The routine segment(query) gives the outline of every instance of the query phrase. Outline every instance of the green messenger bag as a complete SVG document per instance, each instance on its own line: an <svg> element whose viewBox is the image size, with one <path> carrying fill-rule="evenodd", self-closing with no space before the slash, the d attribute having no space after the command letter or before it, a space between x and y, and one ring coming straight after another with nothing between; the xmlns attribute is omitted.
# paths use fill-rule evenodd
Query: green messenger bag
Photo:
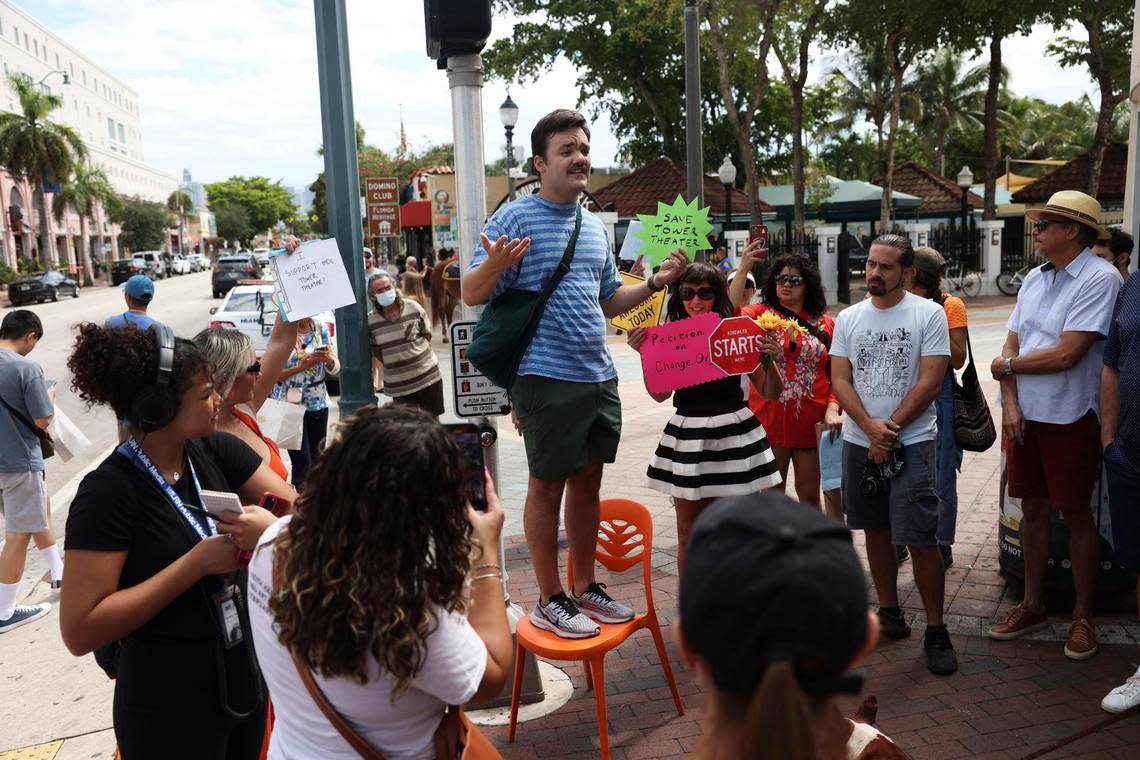
<svg viewBox="0 0 1140 760"><path fill-rule="evenodd" d="M516 378L521 361L534 336L547 303L560 282L570 268L582 222L582 211L580 205L576 209L575 227L560 262L541 292L511 288L507 290L487 304L473 332L472 341L467 350L467 357L477 370L501 388L510 390Z"/></svg>

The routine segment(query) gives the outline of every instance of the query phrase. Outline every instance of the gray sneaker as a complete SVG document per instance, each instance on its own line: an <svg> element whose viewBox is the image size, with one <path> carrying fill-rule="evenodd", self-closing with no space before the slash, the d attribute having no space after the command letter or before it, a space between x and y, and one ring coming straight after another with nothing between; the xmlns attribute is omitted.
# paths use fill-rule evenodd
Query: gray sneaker
<svg viewBox="0 0 1140 760"><path fill-rule="evenodd" d="M34 605L20 605L16 606L12 616L5 620L0 620L0 634L13 630L23 625L34 621L44 616L50 611L51 605L46 603Z"/></svg>
<svg viewBox="0 0 1140 760"><path fill-rule="evenodd" d="M605 591L606 585L598 582L590 584L582 595L572 597L583 613L600 622L613 624L627 622L633 619L635 613L631 608L612 599Z"/></svg>
<svg viewBox="0 0 1140 760"><path fill-rule="evenodd" d="M575 603L565 593L561 592L552 596L546 605L539 603L532 609L530 616L532 624L539 628L550 631L563 638L577 639L593 637L600 633L600 627L581 612Z"/></svg>

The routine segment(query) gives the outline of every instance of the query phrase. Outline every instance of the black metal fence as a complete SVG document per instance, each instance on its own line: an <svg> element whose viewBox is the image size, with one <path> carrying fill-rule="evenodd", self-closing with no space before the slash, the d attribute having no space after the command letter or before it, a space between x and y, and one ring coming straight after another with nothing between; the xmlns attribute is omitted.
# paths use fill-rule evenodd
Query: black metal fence
<svg viewBox="0 0 1140 760"><path fill-rule="evenodd" d="M804 256L818 264L818 243L815 234L801 232L793 230L790 235L782 228L776 228L771 231L769 242L769 258L774 260L788 255L796 254Z"/></svg>
<svg viewBox="0 0 1140 760"><path fill-rule="evenodd" d="M929 232L928 245L938 251L949 261L963 262L967 271L981 271L981 241L978 236L976 227L971 220L970 224L964 228L960 225L940 225Z"/></svg>

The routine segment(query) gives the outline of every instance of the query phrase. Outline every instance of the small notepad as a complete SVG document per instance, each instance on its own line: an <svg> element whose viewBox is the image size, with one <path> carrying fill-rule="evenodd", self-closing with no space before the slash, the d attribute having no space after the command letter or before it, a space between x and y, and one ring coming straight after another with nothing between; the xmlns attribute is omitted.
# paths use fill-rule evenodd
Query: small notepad
<svg viewBox="0 0 1140 760"><path fill-rule="evenodd" d="M204 490L199 491L203 502L203 508L207 511L216 516L224 512L235 512L239 514L243 512L240 499L235 493L227 492Z"/></svg>

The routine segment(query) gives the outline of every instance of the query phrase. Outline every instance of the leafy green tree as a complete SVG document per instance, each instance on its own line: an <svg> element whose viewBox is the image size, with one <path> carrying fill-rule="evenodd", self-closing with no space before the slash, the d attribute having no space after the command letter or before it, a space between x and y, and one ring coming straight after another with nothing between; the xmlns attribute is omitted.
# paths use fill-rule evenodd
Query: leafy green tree
<svg viewBox="0 0 1140 760"><path fill-rule="evenodd" d="M254 235L256 229L252 224L249 210L241 204L234 203L219 206L214 209L215 219L218 235L230 242L238 241L243 245L248 244L249 239Z"/></svg>
<svg viewBox="0 0 1140 760"><path fill-rule="evenodd" d="M205 185L210 206L215 209L222 206L240 205L246 209L250 224L255 234L266 231L281 221L287 224L291 222L296 212L292 194L277 181L271 181L264 177L247 177L234 176L224 181Z"/></svg>
<svg viewBox="0 0 1140 760"><path fill-rule="evenodd" d="M97 204L105 204L107 200L115 195L113 188L104 170L85 162L79 162L75 167L71 178L62 183L61 191L53 197L53 212L56 219L61 222L70 208L74 208L80 219L80 257L83 274L83 285L89 287L95 284L87 231L88 221L94 219ZM102 244L102 230L96 226L99 231L98 240Z"/></svg>
<svg viewBox="0 0 1140 760"><path fill-rule="evenodd" d="M309 186L309 190L313 192L313 200L309 215L309 220L312 231L319 235L328 235L327 212L327 191L324 175L322 171L313 183Z"/></svg>
<svg viewBox="0 0 1140 760"><path fill-rule="evenodd" d="M179 188L171 193L168 197L166 204L167 209L176 215L178 220L180 245L183 244L186 225L186 215L194 210L194 205L193 200L189 193L184 189Z"/></svg>
<svg viewBox="0 0 1140 760"><path fill-rule="evenodd" d="M24 74L13 73L6 77L20 104L16 112L0 113L0 163L10 174L27 178L33 188L34 202L40 219L40 254L46 262L55 260L54 241L49 233L43 186L43 181L58 182L70 177L76 164L86 158L87 150L79 134L69 127L53 121L50 114L63 105L62 96L39 90Z"/></svg>
<svg viewBox="0 0 1140 760"><path fill-rule="evenodd" d="M935 137L931 162L942 176L946 176L946 145L950 131L982 130L982 121L979 117L984 107L984 95L988 74L988 65L980 64L963 72L963 56L950 48L942 48L932 59L919 67L915 83L916 89L923 102L921 125L933 127ZM1008 77L1008 71L1003 71L1003 83Z"/></svg>
<svg viewBox="0 0 1140 760"><path fill-rule="evenodd" d="M1086 192L1095 197L1099 190L1101 169L1105 151L1112 136L1115 109L1127 99L1129 80L1133 25L1133 5L1122 1L1090 3L1063 0L1053 14L1055 27L1062 28L1075 18L1084 28L1088 37L1087 41L1064 37L1057 38L1049 44L1048 51L1065 66L1085 65L1099 89L1100 100L1095 133L1091 143Z"/></svg>
<svg viewBox="0 0 1140 760"><path fill-rule="evenodd" d="M683 108L683 8L680 2L663 3L658 0L498 0L498 9L519 18L509 37L497 41L483 55L490 76L506 81L534 81L561 59L570 61L578 72L578 108L592 103L591 115L595 120L605 112L615 133L623 138L622 149L640 163L664 155L677 159L684 157ZM701 71L710 70L705 60Z"/></svg>
<svg viewBox="0 0 1140 760"><path fill-rule="evenodd" d="M805 183L804 117L806 83L809 72L809 47L816 41L829 0L797 0L784 5L785 18L773 38L772 48L792 93L792 147L795 227L802 232L804 227Z"/></svg>
<svg viewBox="0 0 1140 760"><path fill-rule="evenodd" d="M137 196L129 199L124 199L119 215L121 231L119 239L121 247L130 252L157 249L165 242L167 230L172 226L174 221L163 204L143 200Z"/></svg>

